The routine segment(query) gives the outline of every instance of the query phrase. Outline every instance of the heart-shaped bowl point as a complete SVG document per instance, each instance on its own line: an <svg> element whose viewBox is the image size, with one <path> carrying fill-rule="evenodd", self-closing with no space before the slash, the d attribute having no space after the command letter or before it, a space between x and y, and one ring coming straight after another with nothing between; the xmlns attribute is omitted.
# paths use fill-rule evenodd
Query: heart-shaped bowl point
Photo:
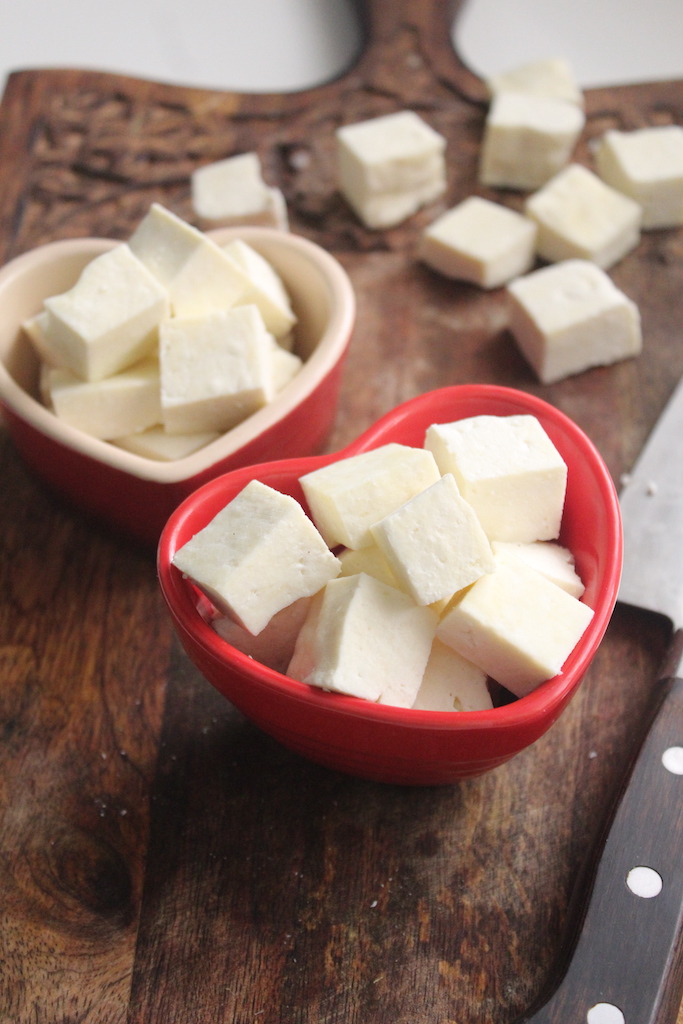
<svg viewBox="0 0 683 1024"><path fill-rule="evenodd" d="M174 512L163 530L158 551L158 570L161 588L185 651L204 676L253 723L292 750L321 765L364 778L397 784L424 785L445 784L495 768L537 740L557 719L577 689L603 637L616 602L622 562L621 518L615 487L602 458L586 434L563 413L537 397L513 389L488 385L463 385L436 390L409 401L390 412L344 450L330 455L273 462L244 468L216 478L188 497ZM202 613L207 602L193 584L172 563L175 553L254 478L293 497L308 511L298 478L331 462L393 442L422 448L428 426L482 414L497 415L529 414L537 417L568 466L567 487L560 542L571 550L586 591L581 599L594 610L591 622L559 673L524 697L487 711L451 712L405 709L324 691L289 678L241 653L218 635Z"/></svg>
<svg viewBox="0 0 683 1024"><path fill-rule="evenodd" d="M87 434L58 419L39 399L37 355L20 325L40 311L44 299L70 289L88 262L117 244L113 239L81 238L53 242L23 254L0 269L0 404L12 437L25 462L48 485L80 509L154 546L168 517L181 500L206 481L238 467L274 458L308 455L321 450L334 422L344 360L355 320L355 298L350 280L339 262L317 244L287 231L244 226L207 232L220 246L241 238L265 257L282 278L297 316L296 349L305 365L273 400L238 425L192 454L168 463L144 457Z"/></svg>

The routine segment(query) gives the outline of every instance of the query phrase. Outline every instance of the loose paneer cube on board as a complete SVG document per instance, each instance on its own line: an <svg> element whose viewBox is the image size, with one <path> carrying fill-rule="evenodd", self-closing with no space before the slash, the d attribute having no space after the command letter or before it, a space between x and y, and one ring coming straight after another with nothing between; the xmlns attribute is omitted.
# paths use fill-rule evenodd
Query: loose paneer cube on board
<svg viewBox="0 0 683 1024"><path fill-rule="evenodd" d="M410 597L362 573L332 580L311 603L308 618L301 631L287 674L292 678L336 692L402 707L413 706L429 657L438 619L431 609L418 607Z"/></svg>
<svg viewBox="0 0 683 1024"><path fill-rule="evenodd" d="M530 93L566 101L583 108L584 104L583 94L575 79L571 66L564 58L551 58L524 64L486 79L486 85L491 97L503 92Z"/></svg>
<svg viewBox="0 0 683 1024"><path fill-rule="evenodd" d="M45 401L63 421L97 438L107 440L142 431L161 422L159 363L155 357L148 357L119 374L94 382L84 381L67 370L56 368L49 369L43 380Z"/></svg>
<svg viewBox="0 0 683 1024"><path fill-rule="evenodd" d="M487 685L487 673L460 656L455 650L435 638L419 691L412 707L416 709L436 711L475 711L492 709L493 703Z"/></svg>
<svg viewBox="0 0 683 1024"><path fill-rule="evenodd" d="M567 466L538 420L534 416L521 414L509 416L481 415L446 424L434 424L427 429L425 447L432 452L442 474L452 473L462 496L474 509L489 540L500 540L526 542L556 539L559 534L566 488Z"/></svg>
<svg viewBox="0 0 683 1024"><path fill-rule="evenodd" d="M554 176L569 160L585 122L584 114L576 104L530 93L516 93L504 91L495 96L486 119L480 160L479 181L488 186L525 190L537 189Z"/></svg>
<svg viewBox="0 0 683 1024"><path fill-rule="evenodd" d="M191 200L195 214L210 227L249 224L268 226L286 230L288 226L286 203L280 190L269 186L264 182L259 157L255 152L247 152L202 166L191 174Z"/></svg>
<svg viewBox="0 0 683 1024"><path fill-rule="evenodd" d="M120 372L150 353L156 345L158 324L169 312L169 296L167 291L137 258L126 243L122 243L88 262L76 283L69 291L46 299L44 304L47 315L41 325L57 361L84 380L96 381Z"/></svg>
<svg viewBox="0 0 683 1024"><path fill-rule="evenodd" d="M481 577L449 609L440 623L437 632L438 638L476 665L518 697L525 696L541 683L557 674L592 619L593 610L528 566L510 563L499 563L495 572Z"/></svg>
<svg viewBox="0 0 683 1024"><path fill-rule="evenodd" d="M539 255L550 263L573 258L590 259L604 269L608 269L639 243L642 209L639 204L611 187L582 165L572 163L526 201L524 212L538 224L538 231L536 247Z"/></svg>
<svg viewBox="0 0 683 1024"><path fill-rule="evenodd" d="M452 475L449 473L371 527L371 533L403 590L410 594L418 605L427 605L451 596L457 591L471 584L484 573L493 571L495 563L489 542L473 509L461 496Z"/></svg>
<svg viewBox="0 0 683 1024"><path fill-rule="evenodd" d="M159 204L154 203L131 237L128 244L134 253L169 292L172 310L175 316L193 316L209 311L230 308L240 302L247 288L248 282L244 274L213 240Z"/></svg>
<svg viewBox="0 0 683 1024"><path fill-rule="evenodd" d="M548 384L595 366L605 365L639 354L643 345L639 310L635 303L616 287L608 275L590 260L568 260L536 271L509 283L510 311L509 328L522 352L542 382Z"/></svg>
<svg viewBox="0 0 683 1024"><path fill-rule="evenodd" d="M339 574L341 566L295 499L253 480L198 533L175 553L173 564L195 582L217 607L254 635L258 635L276 613L300 598L312 596Z"/></svg>
<svg viewBox="0 0 683 1024"><path fill-rule="evenodd" d="M195 317L169 318L160 327L161 402L164 426L169 433L183 433L227 430L264 405L274 395L271 359L272 341L255 306L246 305Z"/></svg>
<svg viewBox="0 0 683 1024"><path fill-rule="evenodd" d="M535 257L536 226L533 221L510 209L476 196L471 196L433 222L423 233L418 248L418 258L446 276L471 282L487 289L496 287L527 271L533 264Z"/></svg>
<svg viewBox="0 0 683 1024"><path fill-rule="evenodd" d="M445 152L446 140L412 111L406 110L342 127L336 132L338 177L340 190L360 219L369 228L389 227L397 224L443 193L446 186Z"/></svg>
<svg viewBox="0 0 683 1024"><path fill-rule="evenodd" d="M638 202L643 210L642 229L675 227L683 224L683 127L676 125L662 125L629 132L609 130L604 134L595 153L595 159L599 175L604 182Z"/></svg>
<svg viewBox="0 0 683 1024"><path fill-rule="evenodd" d="M370 527L415 495L440 479L439 469L431 453L421 449L393 443L376 449L331 463L299 478L315 524L331 548L341 543L349 548L363 548L373 543Z"/></svg>

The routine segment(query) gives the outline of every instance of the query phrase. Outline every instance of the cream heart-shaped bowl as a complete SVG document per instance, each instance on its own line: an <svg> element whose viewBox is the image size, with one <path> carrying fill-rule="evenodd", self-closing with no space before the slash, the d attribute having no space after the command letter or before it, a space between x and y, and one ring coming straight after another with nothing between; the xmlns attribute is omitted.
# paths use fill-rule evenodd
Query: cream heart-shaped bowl
<svg viewBox="0 0 683 1024"><path fill-rule="evenodd" d="M58 419L40 400L38 386L39 360L20 324L40 311L45 298L69 290L89 260L118 244L112 239L82 238L52 242L19 256L0 269L0 402L9 431L25 462L44 482L78 508L143 541L155 544L172 509L203 483L230 470L269 459L308 455L321 450L334 422L344 359L355 321L355 297L349 278L340 263L320 246L292 233L266 228L244 226L207 232L220 246L240 237L264 256L281 276L297 316L296 351L305 360L302 368L273 401L206 446L186 457L168 463L146 458L89 435Z"/></svg>

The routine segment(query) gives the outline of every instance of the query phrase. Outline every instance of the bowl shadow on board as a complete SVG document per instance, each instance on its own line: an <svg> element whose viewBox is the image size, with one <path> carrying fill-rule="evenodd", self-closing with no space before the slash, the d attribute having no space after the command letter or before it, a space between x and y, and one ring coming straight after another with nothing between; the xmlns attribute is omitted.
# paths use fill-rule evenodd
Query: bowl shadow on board
<svg viewBox="0 0 683 1024"><path fill-rule="evenodd" d="M28 469L73 507L148 546L157 544L162 529L172 510L201 484L232 469L275 458L310 455L321 450L333 428L344 362L355 320L355 296L348 275L333 256L313 242L292 233L266 228L241 226L208 232L221 245L240 237L268 259L283 279L298 319L295 350L304 360L303 367L274 400L218 439L189 456L169 463L148 459L88 435L59 420L38 398L38 359L20 324L41 310L43 299L71 288L88 261L119 243L110 239L84 238L53 242L21 255L0 269L0 405L11 436Z"/></svg>
<svg viewBox="0 0 683 1024"><path fill-rule="evenodd" d="M161 588L183 647L199 671L254 724L292 750L321 765L371 780L410 785L442 785L495 768L537 740L558 718L576 690L603 637L616 601L622 561L621 520L616 490L604 462L589 438L563 413L534 395L495 385L461 385L433 391L413 399L386 415L344 450L330 455L272 462L240 469L211 481L189 497L172 513L159 542L157 565ZM298 477L322 465L393 441L421 448L428 426L480 414L507 415L523 413L536 415L568 465L567 493L560 542L571 550L586 589L582 600L595 610L591 622L559 674L523 698L483 712L434 712L397 708L330 693L286 677L248 657L222 640L201 614L203 599L194 585L171 564L175 552L214 517L253 478L298 499L307 511Z"/></svg>

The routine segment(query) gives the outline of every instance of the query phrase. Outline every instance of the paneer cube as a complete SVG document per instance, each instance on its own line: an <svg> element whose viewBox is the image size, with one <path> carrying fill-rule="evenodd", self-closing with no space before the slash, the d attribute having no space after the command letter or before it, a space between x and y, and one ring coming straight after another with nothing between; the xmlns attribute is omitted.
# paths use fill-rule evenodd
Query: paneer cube
<svg viewBox="0 0 683 1024"><path fill-rule="evenodd" d="M370 527L410 498L438 480L441 475L431 452L394 443L370 451L333 462L302 477L300 481L314 521L330 547L342 544L349 548L363 548L373 543Z"/></svg>
<svg viewBox="0 0 683 1024"><path fill-rule="evenodd" d="M287 210L283 194L279 189L268 186L263 180L260 160L256 152L246 152L199 167L191 174L191 198L194 211L203 222L205 228L245 224L261 225L287 230L288 226Z"/></svg>
<svg viewBox="0 0 683 1024"><path fill-rule="evenodd" d="M576 571L573 554L566 548L554 542L536 542L529 544L493 541L491 546L496 562L521 561L542 574L550 581L565 590L573 597L580 598L585 590L583 583Z"/></svg>
<svg viewBox="0 0 683 1024"><path fill-rule="evenodd" d="M423 233L418 248L418 257L437 271L451 278L468 281L487 289L495 288L524 273L532 266L535 258L536 224L528 218L501 205L476 196L471 196L433 222Z"/></svg>
<svg viewBox="0 0 683 1024"><path fill-rule="evenodd" d="M292 310L289 296L280 277L269 262L251 246L241 240L236 240L222 247L223 252L235 263L246 279L245 289L239 302L256 304L267 328L277 338L284 338L290 334L296 322L296 317Z"/></svg>
<svg viewBox="0 0 683 1024"><path fill-rule="evenodd" d="M159 204L154 203L129 240L130 248L164 287L168 289L173 313L179 317L193 316L216 310L229 309L242 301L248 287L248 278L213 240Z"/></svg>
<svg viewBox="0 0 683 1024"><path fill-rule="evenodd" d="M576 81L573 71L568 61L563 58L550 58L527 63L487 78L486 83L491 98L501 92L530 93L566 101L583 108L584 104L583 93Z"/></svg>
<svg viewBox="0 0 683 1024"><path fill-rule="evenodd" d="M447 474L371 527L371 533L403 590L410 594L418 605L427 605L450 597L461 589L470 585L483 574L494 570L495 563L490 544L473 509L461 496L452 474Z"/></svg>
<svg viewBox="0 0 683 1024"><path fill-rule="evenodd" d="M401 589L385 557L379 547L374 543L369 546L356 550L348 548L339 553L339 558L342 566L340 576L346 576L356 575L362 572L396 589Z"/></svg>
<svg viewBox="0 0 683 1024"><path fill-rule="evenodd" d="M576 258L591 260L604 269L608 269L639 243L642 209L638 203L605 183L591 171L579 164L573 164L563 170L525 202L525 213L537 223L538 231L536 247L539 255L550 263Z"/></svg>
<svg viewBox="0 0 683 1024"><path fill-rule="evenodd" d="M160 425L141 432L112 438L112 442L121 448L141 457L164 462L173 461L187 457L218 438L220 434L214 431L185 434L170 434Z"/></svg>
<svg viewBox="0 0 683 1024"><path fill-rule="evenodd" d="M75 285L67 292L47 298L44 303L47 317L39 322L45 343L54 354L54 361L67 368L84 380L97 381L120 372L152 352L157 343L159 322L169 314L169 294L124 242L94 259L85 267Z"/></svg>
<svg viewBox="0 0 683 1024"><path fill-rule="evenodd" d="M452 473L462 496L474 509L489 540L528 542L556 539L559 534L566 488L567 466L536 417L519 413L509 416L481 415L446 424L433 424L427 432L424 446L433 453L442 474Z"/></svg>
<svg viewBox="0 0 683 1024"><path fill-rule="evenodd" d="M229 617L221 615L211 621L211 626L219 636L238 650L274 670L285 674L293 655L298 635L307 615L311 598L303 596L275 614L258 636L254 636Z"/></svg>
<svg viewBox="0 0 683 1024"><path fill-rule="evenodd" d="M413 706L414 709L437 711L471 711L490 710L493 706L492 699L487 686L487 674L435 637L422 682Z"/></svg>
<svg viewBox="0 0 683 1024"><path fill-rule="evenodd" d="M292 381L303 365L301 358L294 353L280 346L271 335L272 340L271 349L271 363L274 394L278 393Z"/></svg>
<svg viewBox="0 0 683 1024"><path fill-rule="evenodd" d="M255 306L249 305L187 318L168 318L160 328L161 399L164 426L168 433L193 433L205 431L224 431L230 429L268 402L274 395L271 358L272 341Z"/></svg>
<svg viewBox="0 0 683 1024"><path fill-rule="evenodd" d="M176 552L172 563L206 594L216 607L254 635L258 635L277 612L303 597L313 596L340 572L340 565L296 500L253 479L246 487L213 518L210 523Z"/></svg>
<svg viewBox="0 0 683 1024"><path fill-rule="evenodd" d="M479 171L479 180L483 185L522 190L537 189L551 179L569 161L585 122L584 113L575 103L527 92L513 92L503 91L495 95L486 118Z"/></svg>
<svg viewBox="0 0 683 1024"><path fill-rule="evenodd" d="M605 365L639 354L643 345L640 316L637 305L618 289L607 274L591 261L574 259L561 262L519 278L508 285L510 300L510 330L523 354L543 384L552 383L595 366Z"/></svg>
<svg viewBox="0 0 683 1024"><path fill-rule="evenodd" d="M336 134L338 174L340 191L367 227L376 228L393 226L442 194L446 187L445 154L446 140L413 111L405 110L339 128Z"/></svg>
<svg viewBox="0 0 683 1024"><path fill-rule="evenodd" d="M145 430L161 422L160 385L159 365L156 357L148 357L125 371L98 381L84 381L69 371L57 368L49 368L43 379L43 393L46 401L60 420L92 436L105 440Z"/></svg>
<svg viewBox="0 0 683 1024"><path fill-rule="evenodd" d="M599 175L605 183L636 201L643 209L642 229L677 227L683 223L683 128L679 125L661 125L628 132L609 130L604 134L595 153L595 159Z"/></svg>
<svg viewBox="0 0 683 1024"><path fill-rule="evenodd" d="M526 696L542 682L557 675L591 621L593 611L526 564L499 563L495 572L482 576L450 607L439 624L437 637L476 665L518 697Z"/></svg>
<svg viewBox="0 0 683 1024"><path fill-rule="evenodd" d="M22 328L31 343L36 354L42 363L50 367L57 367L62 366L62 359L51 343L48 331L49 313L44 309L34 316L22 322Z"/></svg>
<svg viewBox="0 0 683 1024"><path fill-rule="evenodd" d="M292 678L336 692L402 707L410 707L415 700L429 657L438 619L431 609L418 607L409 596L362 573L332 580L312 602L308 618L299 635L293 658L286 673Z"/></svg>

